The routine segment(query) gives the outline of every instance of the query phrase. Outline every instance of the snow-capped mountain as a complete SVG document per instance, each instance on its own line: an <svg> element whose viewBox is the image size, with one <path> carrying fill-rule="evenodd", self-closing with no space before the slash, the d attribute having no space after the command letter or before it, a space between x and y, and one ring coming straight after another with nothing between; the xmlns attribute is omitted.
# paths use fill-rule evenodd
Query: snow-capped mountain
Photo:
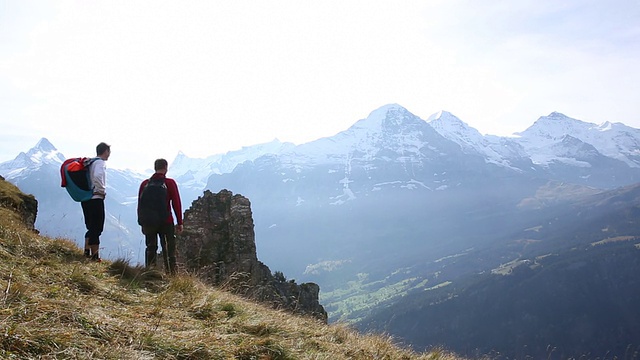
<svg viewBox="0 0 640 360"><path fill-rule="evenodd" d="M398 104L390 104L375 110L366 118L358 121L348 129L333 136L321 139L297 146L290 153L283 153L283 163L287 163L308 166L332 164L342 164L355 159L366 161L376 159L381 152L387 154L381 158L390 161L415 162L425 156L439 150L444 152L456 151L449 142L430 127L422 120Z"/></svg>
<svg viewBox="0 0 640 360"><path fill-rule="evenodd" d="M60 166L65 158L46 138L41 138L35 146L26 152L22 152L13 160L2 163L0 163L0 173L6 178L11 178L26 177L28 172L34 171L44 165L49 165Z"/></svg>
<svg viewBox="0 0 640 360"><path fill-rule="evenodd" d="M274 253L272 249L295 248L296 239L305 238L312 243L332 243L338 228L348 232L356 212L361 220L360 225L383 233L392 220L413 232L408 242L415 244L420 237L441 232L445 236L447 225L459 214L479 214L506 209L535 194L539 187L551 180L606 189L640 182L639 170L600 152L597 147L563 131L576 131L586 139L591 130L583 122L567 119L564 127L551 125L547 128L543 122L536 125L540 131L523 133L516 137L484 136L450 113L442 111L424 121L398 104L390 104L375 110L349 128L335 135L297 146L287 152L260 157L239 165L232 172L212 175L206 188L215 191L225 188L250 198L255 211L257 237L270 244L261 249L263 256L271 262L294 267L297 260L313 263L321 256L330 257L323 248L315 249L312 257L306 258ZM384 241L376 235L370 235L366 241L357 233L349 237L354 243ZM625 141L616 145L625 153L631 154L638 149L624 146L632 141L626 136ZM322 217L333 219L330 228L326 227L326 221L315 220ZM296 274L301 269L288 267L285 273ZM614 140L600 138L598 144L605 144ZM343 257L329 260L345 263ZM556 140L548 140L550 133L555 134ZM547 147L532 147L538 143L544 143ZM319 223L325 224L318 229L313 226Z"/></svg>
<svg viewBox="0 0 640 360"><path fill-rule="evenodd" d="M176 180L180 185L180 193L183 205L183 208L187 208L191 202L201 195L203 190L206 186L209 176L216 174L221 174L231 172L237 165L247 161L252 161L259 157L272 154L276 155L292 149L295 145L291 143L281 142L275 138L272 142L243 147L238 150L230 151L226 153L212 155L205 158L191 158L180 151L169 167L169 171L168 175Z"/></svg>
<svg viewBox="0 0 640 360"><path fill-rule="evenodd" d="M400 258L420 253L419 249L431 246L449 232L453 219L461 214L482 214L490 203L496 210L514 204L513 198L521 199L531 193L545 181L488 161L477 151L466 151L458 143L443 136L428 123L399 105L393 104L379 108L347 129L335 135L295 147L292 151L278 155L264 156L237 166L231 173L212 175L206 188L215 192L225 188L251 199L256 229L257 247L264 258L289 274L301 274L307 266L327 262L365 266L384 257L388 249L389 236L393 236L398 248L396 256ZM360 258L356 249L360 246L368 249L366 258ZM306 251L301 255L298 243L302 238ZM466 239L454 246L469 246ZM402 229L399 233L392 229Z"/></svg>
<svg viewBox="0 0 640 360"><path fill-rule="evenodd" d="M487 162L492 163L518 171L525 172L548 173L544 176L558 180L603 188L610 188L629 184L640 181L640 174L637 170L640 159L639 153L640 145L640 130L632 128L620 123L606 123L598 125L570 118L562 114L555 112L545 117L541 117L528 129L511 137L501 137L490 135L483 135L451 114L443 111L431 116L428 121L443 136L456 142L467 152L481 154Z"/></svg>
<svg viewBox="0 0 640 360"><path fill-rule="evenodd" d="M171 164L171 175L184 186L205 188L207 178L211 175L231 172L237 165L246 161L250 161L267 154L280 154L291 149L296 145L286 142L284 143L275 138L272 142L243 147L239 150L232 151L222 154L217 154L209 156L205 158L191 158L180 151Z"/></svg>
<svg viewBox="0 0 640 360"><path fill-rule="evenodd" d="M554 112L549 115L541 117L530 127L524 131L517 134L516 141L523 146L536 163L545 165L557 158L566 158L558 155L553 151L558 149L557 143L563 143L564 137L568 135L592 146L603 155L624 162L630 167L640 168L640 130L625 125L621 123L612 123L608 122L598 125L571 118L558 112Z"/></svg>
<svg viewBox="0 0 640 360"><path fill-rule="evenodd" d="M459 186L460 182L449 182L455 175L468 170L460 168L462 163L482 166L483 162L480 156L473 154L465 154L456 143L443 137L424 121L397 104L391 104L374 111L366 118L358 121L348 129L333 136L303 144L279 155L265 156L239 166L227 176L223 174L211 175L207 189L215 190L227 188L247 196L259 204L261 199L267 202L260 194L266 190L268 197L275 196L279 189L289 194L282 202L299 206L303 204L317 204L339 205L358 198L381 195L386 190L406 188L431 192Z"/></svg>

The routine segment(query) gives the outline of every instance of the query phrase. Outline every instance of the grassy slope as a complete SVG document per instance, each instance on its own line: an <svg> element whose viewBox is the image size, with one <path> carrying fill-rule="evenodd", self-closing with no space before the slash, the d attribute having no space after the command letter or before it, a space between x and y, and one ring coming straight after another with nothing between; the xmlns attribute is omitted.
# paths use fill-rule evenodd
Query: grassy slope
<svg viewBox="0 0 640 360"><path fill-rule="evenodd" d="M359 334L345 325L326 325L313 320L270 309L243 299L223 290L209 287L187 274L167 279L158 273L131 266L124 261L96 263L86 262L77 246L69 240L43 237L27 229L7 206L0 205L0 335L0 358L91 359L383 359L458 359L454 355L438 350L428 353L418 354L398 346L387 336ZM12 197L18 189L0 179L0 197Z"/></svg>

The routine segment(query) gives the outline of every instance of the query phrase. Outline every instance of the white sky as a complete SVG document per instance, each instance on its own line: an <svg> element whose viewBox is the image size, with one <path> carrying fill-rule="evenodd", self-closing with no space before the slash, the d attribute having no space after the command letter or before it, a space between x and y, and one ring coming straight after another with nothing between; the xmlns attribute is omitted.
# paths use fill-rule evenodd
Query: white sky
<svg viewBox="0 0 640 360"><path fill-rule="evenodd" d="M537 118L555 111L592 123L621 122L640 129L640 2L636 0L517 0L439 0L234 1L54 1L0 0L0 162L10 160L45 136L66 156L93 156L96 143L105 141L113 146L109 167L147 169L158 156L172 161L179 150L191 157L204 157L275 139L300 143L339 133L380 106L396 102L423 119L440 110L448 110L484 134L506 135L527 129Z"/></svg>

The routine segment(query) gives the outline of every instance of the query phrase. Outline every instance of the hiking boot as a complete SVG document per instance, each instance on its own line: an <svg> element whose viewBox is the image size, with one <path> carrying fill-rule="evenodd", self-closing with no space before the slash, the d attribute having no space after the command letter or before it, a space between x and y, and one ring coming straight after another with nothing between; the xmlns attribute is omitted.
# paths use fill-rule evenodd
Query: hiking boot
<svg viewBox="0 0 640 360"><path fill-rule="evenodd" d="M86 258L90 258L91 256L90 251L89 249L85 249L84 252L84 257Z"/></svg>
<svg viewBox="0 0 640 360"><path fill-rule="evenodd" d="M91 261L96 262L100 262L102 261L98 254L98 253L91 255Z"/></svg>

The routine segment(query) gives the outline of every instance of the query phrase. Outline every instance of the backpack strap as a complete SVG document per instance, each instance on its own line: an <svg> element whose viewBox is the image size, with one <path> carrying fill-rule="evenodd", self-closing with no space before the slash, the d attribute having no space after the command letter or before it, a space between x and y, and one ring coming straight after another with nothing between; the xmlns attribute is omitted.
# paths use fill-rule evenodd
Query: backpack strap
<svg viewBox="0 0 640 360"><path fill-rule="evenodd" d="M88 167L92 165L96 160L101 159L100 157L95 157L91 158L84 158L83 157L82 162L85 167Z"/></svg>

